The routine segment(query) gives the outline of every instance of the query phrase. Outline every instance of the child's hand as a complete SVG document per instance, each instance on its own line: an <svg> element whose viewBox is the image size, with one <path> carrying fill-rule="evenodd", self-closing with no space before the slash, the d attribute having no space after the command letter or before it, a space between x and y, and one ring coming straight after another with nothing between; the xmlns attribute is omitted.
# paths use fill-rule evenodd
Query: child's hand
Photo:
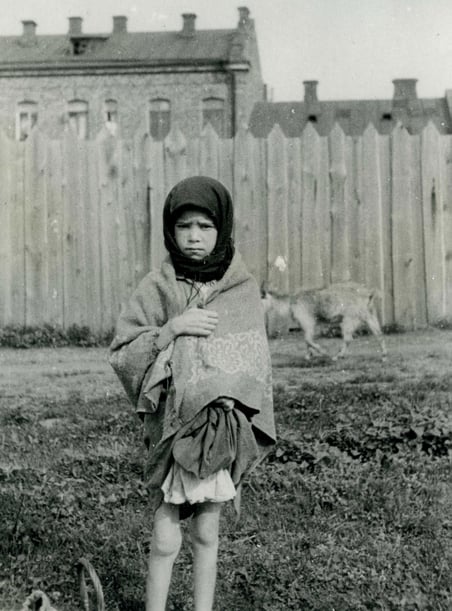
<svg viewBox="0 0 452 611"><path fill-rule="evenodd" d="M233 409L235 405L235 400L229 397L218 397L216 401L218 403L227 411L229 411Z"/></svg>
<svg viewBox="0 0 452 611"><path fill-rule="evenodd" d="M182 335L190 335L204 337L209 336L214 330L218 322L218 316L217 312L209 310L197 308L192 308L187 310L180 315L173 318L170 322L172 331L175 337Z"/></svg>

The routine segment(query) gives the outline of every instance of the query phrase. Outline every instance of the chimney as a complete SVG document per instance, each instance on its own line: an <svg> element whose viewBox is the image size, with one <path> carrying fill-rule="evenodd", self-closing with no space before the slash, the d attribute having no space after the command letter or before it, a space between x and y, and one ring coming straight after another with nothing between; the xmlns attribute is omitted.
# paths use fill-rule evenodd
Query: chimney
<svg viewBox="0 0 452 611"><path fill-rule="evenodd" d="M317 90L318 80L303 80L304 90L304 103L308 105L316 105L318 102L317 94Z"/></svg>
<svg viewBox="0 0 452 611"><path fill-rule="evenodd" d="M238 27L241 28L247 28L250 22L250 17L249 19L250 12L248 8L246 7L240 7L238 8L239 14L239 22Z"/></svg>
<svg viewBox="0 0 452 611"><path fill-rule="evenodd" d="M183 28L181 34L185 37L193 37L195 34L195 28L196 14L190 13L182 13L183 23Z"/></svg>
<svg viewBox="0 0 452 611"><path fill-rule="evenodd" d="M113 33L126 33L127 31L127 17L125 16L113 16Z"/></svg>
<svg viewBox="0 0 452 611"><path fill-rule="evenodd" d="M417 79L393 79L394 88L393 101L405 101L417 99L416 87Z"/></svg>
<svg viewBox="0 0 452 611"><path fill-rule="evenodd" d="M23 28L23 35L24 39L28 42L32 42L35 41L37 24L35 21L31 20L24 20L23 22L22 20Z"/></svg>
<svg viewBox="0 0 452 611"><path fill-rule="evenodd" d="M69 35L74 36L82 34L82 21L83 21L81 17L70 17L68 18L69 22Z"/></svg>
<svg viewBox="0 0 452 611"><path fill-rule="evenodd" d="M416 87L417 79L395 79L392 81L394 85L393 102L393 109L407 109L410 114L419 114L421 107L420 101L417 97Z"/></svg>

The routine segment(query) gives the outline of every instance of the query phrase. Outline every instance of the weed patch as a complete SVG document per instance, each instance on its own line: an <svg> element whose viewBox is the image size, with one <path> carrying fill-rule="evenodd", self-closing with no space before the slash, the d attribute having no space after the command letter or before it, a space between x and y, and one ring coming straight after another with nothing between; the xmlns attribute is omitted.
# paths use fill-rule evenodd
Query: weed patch
<svg viewBox="0 0 452 611"><path fill-rule="evenodd" d="M450 383L442 371L413 379L398 365L383 375L365 363L345 375L341 384L312 367L309 379L294 370L290 385L275 375L275 406L279 441L244 485L241 520L236 524L233 508L226 506L222 518L216 609L220 611L327 611L396 610L448 611L452 605L452 435ZM0 507L0 609L16 611L32 589L43 589L60 611L72 611L80 607L75 565L81 556L89 558L99 575L109 611L136 611L144 609L144 589L151 523L142 477L143 453L140 424L124 396L112 382L103 398L74 393L64 400L43 396L33 405L0 397ZM191 590L192 560L186 523L182 524L185 543L176 562L168 607L173 611L189 611L194 608ZM69 384L72 376L61 376L61 384Z"/></svg>

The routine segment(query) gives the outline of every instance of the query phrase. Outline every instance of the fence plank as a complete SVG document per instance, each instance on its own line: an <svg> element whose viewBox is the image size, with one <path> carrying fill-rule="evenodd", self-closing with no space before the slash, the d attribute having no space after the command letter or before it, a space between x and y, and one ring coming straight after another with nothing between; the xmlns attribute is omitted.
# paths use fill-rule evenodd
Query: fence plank
<svg viewBox="0 0 452 611"><path fill-rule="evenodd" d="M102 296L102 330L109 330L115 323L121 300L121 289L119 279L118 240L115 203L115 176L118 171L115 158L116 144L112 136L105 134L99 134L97 142L98 146L99 207L99 221L102 280L101 284Z"/></svg>
<svg viewBox="0 0 452 611"><path fill-rule="evenodd" d="M46 191L47 175L47 143L45 137L35 128L25 143L25 223L24 227L25 239L25 281L26 303L26 324L37 325L44 323L46 318L46 306L48 290L47 259L48 254L47 229Z"/></svg>
<svg viewBox="0 0 452 611"><path fill-rule="evenodd" d="M415 286L416 323L414 328L423 327L427 324L427 301L425 277L425 250L423 236L422 192L421 149L421 142L420 135L412 135L410 139L411 151L410 176L414 195L412 212L414 229L413 236L413 243L418 246L414 248L415 275L416 279Z"/></svg>
<svg viewBox="0 0 452 611"><path fill-rule="evenodd" d="M289 275L289 289L291 293L300 288L301 284L302 242L302 195L302 177L301 144L299 138L290 138L287 142L287 162L288 198L288 245Z"/></svg>
<svg viewBox="0 0 452 611"><path fill-rule="evenodd" d="M394 323L394 291L393 268L392 237L392 138L388 135L379 135L379 164L382 203L381 207L382 215L383 266L384 286L383 297L381 307L381 313L384 324L390 324Z"/></svg>
<svg viewBox="0 0 452 611"><path fill-rule="evenodd" d="M12 323L19 325L25 325L26 319L25 286L25 240L24 236L25 208L25 146L23 142L11 142L12 163L11 168L11 204L10 225L12 238L11 239L11 301Z"/></svg>
<svg viewBox="0 0 452 611"><path fill-rule="evenodd" d="M452 174L451 170L452 164L452 136L442 136L441 140L442 162L442 177L441 184L444 190L443 206L444 244L444 258L445 298L444 303L445 313L445 317L450 323L452 320Z"/></svg>
<svg viewBox="0 0 452 611"><path fill-rule="evenodd" d="M392 224L393 222L392 239L393 262L394 268L394 309L396 321L403 326L409 328L417 328L425 324L425 308L423 303L425 296L421 291L424 283L419 272L419 266L423 250L422 243L418 236L419 224L419 197L416 174L419 170L416 166L418 150L413 144L414 137L409 135L406 130L399 126L392 134L393 160L393 173Z"/></svg>
<svg viewBox="0 0 452 611"><path fill-rule="evenodd" d="M288 237L288 194L287 171L287 158L286 139L280 127L276 125L269 134L267 141L268 169L268 262L269 266L268 273L268 280L271 288L287 294L289 290L289 273L288 268L289 264Z"/></svg>
<svg viewBox="0 0 452 611"><path fill-rule="evenodd" d="M64 300L64 277L63 254L63 209L61 205L63 192L63 172L62 145L61 141L48 141L48 169L47 204L48 226L48 275L49 281L46 307L48 316L47 321L52 324L62 326L64 322L63 312Z"/></svg>
<svg viewBox="0 0 452 611"><path fill-rule="evenodd" d="M149 203L150 209L150 259L152 268L158 268L166 256L166 251L164 247L163 232L163 222L162 218L164 202L167 194L167 188L165 179L164 154L163 143L149 139L148 158L148 176L150 191Z"/></svg>
<svg viewBox="0 0 452 611"><path fill-rule="evenodd" d="M346 185L347 178L346 167L346 154L345 135L339 125L335 125L329 136L330 150L331 212L331 279L333 283L351 280L350 270L348 228L349 217L347 208Z"/></svg>
<svg viewBox="0 0 452 611"><path fill-rule="evenodd" d="M136 254L134 276L136 285L150 269L149 238L150 227L148 193L148 181L146 163L146 138L142 136L134 137L133 154L133 172L134 176L133 187L133 213L135 232Z"/></svg>
<svg viewBox="0 0 452 611"><path fill-rule="evenodd" d="M327 198L324 193L322 199L319 187L320 161L321 150L319 134L309 122L301 137L301 167L302 173L301 196L301 251L300 284L305 289L319 288L328 284L328 278L324 278L323 251L323 239L318 239L319 233L322 234L324 203ZM329 242L327 246L329 251Z"/></svg>
<svg viewBox="0 0 452 611"><path fill-rule="evenodd" d="M262 238L266 225L266 220L264 216L265 209L262 205L261 196L261 187L260 182L262 178L260 174L261 168L259 162L259 151L255 151L255 140L246 129L241 128L237 133L234 142L234 167L235 171L233 197L235 212L235 239L238 249L242 255L250 271L254 275L258 282L262 282L266 256L265 243Z"/></svg>
<svg viewBox="0 0 452 611"><path fill-rule="evenodd" d="M172 129L165 140L164 146L165 160L165 171L167 188L167 192L178 182L187 176L187 145L186 140L182 132L177 127L176 129Z"/></svg>
<svg viewBox="0 0 452 611"><path fill-rule="evenodd" d="M13 162L13 158L11 142L6 136L3 131L0 131L0 183L2 187L0 203L0 327L12 322L12 310L11 295L12 269L13 265L12 256L12 246L11 242L14 238L11 225L12 203L12 192L11 169Z"/></svg>
<svg viewBox="0 0 452 611"><path fill-rule="evenodd" d="M85 162L83 170L83 174L86 178L84 221L84 230L86 234L86 256L85 260L86 270L86 296L89 315L89 326L99 331L103 330L102 270L100 222L100 214L98 144L95 140L87 143Z"/></svg>
<svg viewBox="0 0 452 611"><path fill-rule="evenodd" d="M321 276L326 284L331 283L332 270L331 252L332 234L332 220L330 207L331 201L331 182L329 173L330 163L330 155L328 138L322 137L319 142L320 155L319 156L319 173L317 177L317 206L318 210L317 215L320 224L321 246L321 261L322 269Z"/></svg>
<svg viewBox="0 0 452 611"><path fill-rule="evenodd" d="M223 138L219 140L219 171L218 178L232 194L233 190L233 184L234 180L233 176L234 170L234 164L233 160L234 152L234 140L231 138Z"/></svg>
<svg viewBox="0 0 452 611"><path fill-rule="evenodd" d="M209 122L204 128L201 134L200 143L200 174L217 179L219 175L219 146L220 140L217 133Z"/></svg>
<svg viewBox="0 0 452 611"><path fill-rule="evenodd" d="M117 245L118 269L119 295L121 305L131 293L134 287L134 271L135 247L133 237L133 223L131 207L131 198L129 192L131 177L131 166L128 153L128 144L124 141L115 140L115 161L117 170L114 180L115 184L114 191L114 199L113 203L115 212L116 235L118 240Z"/></svg>
<svg viewBox="0 0 452 611"><path fill-rule="evenodd" d="M383 228L383 216L382 181L380 162L380 136L375 127L370 123L363 135L362 157L361 218L359 229L362 235L361 242L362 246L363 272L362 280L367 286L378 289L383 296L385 289L384 247ZM384 310L385 300L382 300L380 311L382 320L387 320Z"/></svg>
<svg viewBox="0 0 452 611"><path fill-rule="evenodd" d="M346 188L348 240L349 247L350 276L353 281L364 283L364 270L365 264L363 254L365 247L364 239L365 233L365 226L363 220L363 216L362 203L363 199L362 186L362 177L363 173L362 162L362 149L363 137L345 137L346 153L346 171L347 179L345 184Z"/></svg>
<svg viewBox="0 0 452 611"><path fill-rule="evenodd" d="M444 230L443 210L444 206L443 198L444 185L442 185L441 164L441 153L440 136L435 126L430 122L422 133L422 161L421 165L422 171L423 239L425 250L425 273L427 304L427 318L429 323L437 322L445 317L446 281Z"/></svg>

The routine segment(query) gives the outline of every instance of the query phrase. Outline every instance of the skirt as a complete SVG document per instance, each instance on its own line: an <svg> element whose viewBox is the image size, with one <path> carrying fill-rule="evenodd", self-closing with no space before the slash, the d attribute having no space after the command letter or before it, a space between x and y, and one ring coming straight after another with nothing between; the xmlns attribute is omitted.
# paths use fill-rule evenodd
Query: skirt
<svg viewBox="0 0 452 611"><path fill-rule="evenodd" d="M214 473L203 479L200 479L190 472L186 470L177 463L173 463L161 487L164 495L164 502L174 504L183 504L185 503L194 504L206 502L225 502L233 499L236 495L236 490L228 470L222 469Z"/></svg>

